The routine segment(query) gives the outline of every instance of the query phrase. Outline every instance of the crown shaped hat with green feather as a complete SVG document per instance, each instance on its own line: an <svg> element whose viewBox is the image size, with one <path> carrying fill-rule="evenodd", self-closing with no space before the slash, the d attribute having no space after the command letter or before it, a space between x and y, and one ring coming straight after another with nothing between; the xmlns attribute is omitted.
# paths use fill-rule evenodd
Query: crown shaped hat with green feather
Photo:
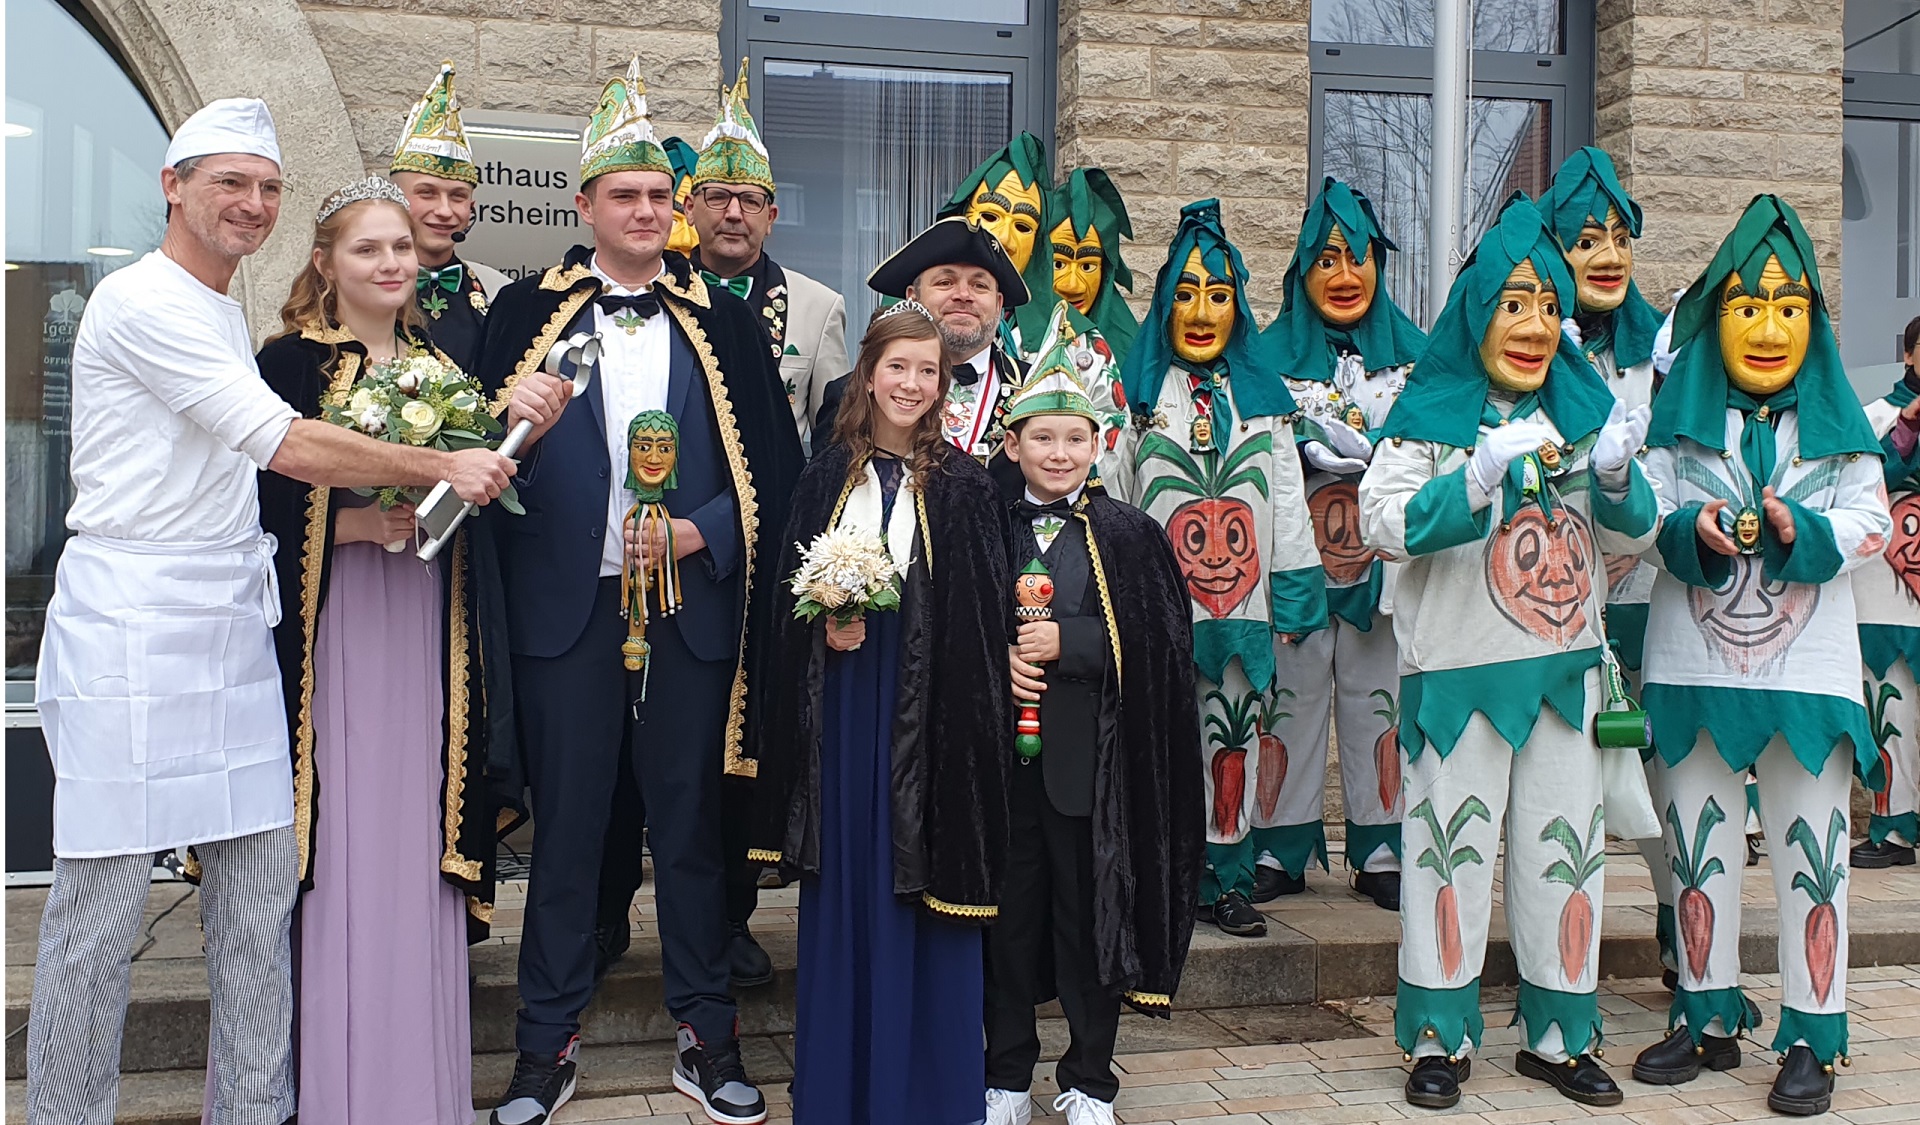
<svg viewBox="0 0 1920 1125"><path fill-rule="evenodd" d="M1029 418L1046 415L1071 415L1085 418L1098 427L1099 419L1081 383L1069 350L1074 334L1069 322L1070 304L1060 299L1053 309L1039 356L1032 366L1026 380L1011 398L1003 422L1008 428Z"/></svg>
<svg viewBox="0 0 1920 1125"><path fill-rule="evenodd" d="M404 172L415 172L477 186L479 177L461 119L459 102L454 90L454 68L450 61L443 61L438 74L422 98L412 108L394 150L389 175Z"/></svg>
<svg viewBox="0 0 1920 1125"><path fill-rule="evenodd" d="M624 74L608 80L583 136L580 178L582 187L598 176L617 171L655 171L673 177L674 170L665 150L655 138L647 107L645 82L641 79L639 56L635 54Z"/></svg>
<svg viewBox="0 0 1920 1125"><path fill-rule="evenodd" d="M749 59L743 55L735 85L721 89L720 112L715 125L702 142L692 184L695 191L710 183L753 185L773 194L775 190L767 150L747 107Z"/></svg>

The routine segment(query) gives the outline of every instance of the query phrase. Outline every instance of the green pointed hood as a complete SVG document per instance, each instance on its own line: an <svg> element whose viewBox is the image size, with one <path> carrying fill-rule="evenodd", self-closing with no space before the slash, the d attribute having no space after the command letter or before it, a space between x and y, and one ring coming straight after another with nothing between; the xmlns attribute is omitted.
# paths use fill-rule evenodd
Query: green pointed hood
<svg viewBox="0 0 1920 1125"><path fill-rule="evenodd" d="M1478 352L1504 283L1521 261L1530 261L1539 277L1551 284L1563 303L1573 291L1573 278L1546 218L1523 193L1514 193L1454 279L1444 308L1383 427L1382 436L1427 441L1463 448L1474 446L1491 384ZM1556 333L1558 346L1538 395L1542 410L1569 443L1596 432L1607 420L1616 398L1565 333Z"/></svg>
<svg viewBox="0 0 1920 1125"><path fill-rule="evenodd" d="M982 183L996 185L1010 172L1018 174L1021 183L1038 187L1042 214L1032 254L1021 274L1031 298L1026 305L1013 311L1012 322L1019 327L1024 352L1031 354L1045 333L1052 302L1041 297L1052 293L1052 264L1046 236L1061 219L1049 213L1052 188L1049 167L1042 142L1030 132L1023 132L974 168L939 211L939 218L966 214L974 193ZM1075 326L1082 331L1093 322L1081 318Z"/></svg>
<svg viewBox="0 0 1920 1125"><path fill-rule="evenodd" d="M1283 308L1265 333L1283 376L1329 383L1335 370L1334 343L1345 342L1358 349L1368 372L1412 363L1425 345L1426 335L1393 301L1387 287L1386 254L1399 248L1382 231L1368 197L1333 177L1325 178L1322 189L1305 210L1293 258L1285 272ZM1326 246L1334 227L1338 226L1358 260L1364 263L1372 255L1378 263L1378 282L1371 307L1357 323L1344 328L1326 323L1307 296L1305 273Z"/></svg>
<svg viewBox="0 0 1920 1125"><path fill-rule="evenodd" d="M1247 290L1250 277L1238 251L1225 235L1217 199L1206 199L1185 205L1165 262L1157 274L1154 298L1121 372L1125 397L1135 413L1151 414L1174 358L1167 332L1177 280L1188 257L1197 248L1210 274L1234 282L1237 316L1223 356L1232 385L1233 413L1240 418L1292 414L1298 409L1263 344L1251 310Z"/></svg>
<svg viewBox="0 0 1920 1125"><path fill-rule="evenodd" d="M1068 223L1076 238L1083 238L1092 233L1098 237L1104 262L1103 282L1086 316L1110 348L1116 364L1124 364L1140 326L1120 289L1133 290L1133 277L1121 254L1120 239L1134 237L1128 213L1117 188L1102 168L1075 168L1063 185L1048 196L1045 235L1050 239L1052 231L1062 223Z"/></svg>
<svg viewBox="0 0 1920 1125"><path fill-rule="evenodd" d="M1537 206L1546 214L1563 249L1572 247L1588 222L1603 225L1609 208L1617 212L1635 240L1642 234L1643 212L1618 180L1612 158L1601 149L1589 146L1578 149L1564 162ZM1654 339L1664 319L1647 301L1630 275L1624 301L1611 315L1614 361L1621 370L1641 364L1651 359ZM1577 311L1577 295L1565 307Z"/></svg>
<svg viewBox="0 0 1920 1125"><path fill-rule="evenodd" d="M1762 194L1753 198L1704 271L1685 292L1675 310L1671 346L1679 353L1654 401L1648 445L1672 446L1683 436L1714 450L1724 450L1729 385L1719 346L1720 293L1729 278L1737 274L1743 286L1755 291L1768 258L1776 255L1789 278L1805 275L1813 292L1809 345L1805 359L1791 385L1796 390L1800 456L1813 459L1848 453L1880 453L1880 446L1846 377L1834 334L1812 244L1794 209L1776 195Z"/></svg>
<svg viewBox="0 0 1920 1125"><path fill-rule="evenodd" d="M676 186L693 176L698 160L698 152L688 142L677 136L666 138L662 144L672 166Z"/></svg>

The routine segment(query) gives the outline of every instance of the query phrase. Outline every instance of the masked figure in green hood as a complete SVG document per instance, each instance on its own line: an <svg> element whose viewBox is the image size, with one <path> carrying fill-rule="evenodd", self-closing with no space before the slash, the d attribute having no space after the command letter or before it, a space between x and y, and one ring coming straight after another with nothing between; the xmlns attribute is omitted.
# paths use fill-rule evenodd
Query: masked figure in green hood
<svg viewBox="0 0 1920 1125"><path fill-rule="evenodd" d="M1049 224L1045 239L1052 265L1052 293L1068 306L1065 324L1070 341L1068 349L1077 377L1099 416L1099 449L1111 453L1127 423L1127 407L1119 383L1119 369L1138 331L1138 323L1120 289L1132 290L1133 277L1120 252L1120 239L1133 237L1130 220L1117 188L1102 169L1077 167L1062 186L1046 194L1045 221ZM1015 311L1010 334L1018 346L1045 336L1029 332L1035 316L1054 302L1036 302Z"/></svg>
<svg viewBox="0 0 1920 1125"><path fill-rule="evenodd" d="M1772 1047L1787 1057L1768 1098L1776 1113L1818 1114L1831 1103L1831 1064L1846 1053L1847 816L1851 770L1874 789L1886 780L1855 672L1862 661L1850 572L1877 562L1892 531L1878 440L1842 369L1813 247L1794 210L1774 195L1757 196L1674 311L1676 361L1656 397L1646 468L1659 490L1663 518L1647 632L1643 699L1653 719L1655 793L1667 820L1672 890L1678 900L1679 985L1672 1010L1673 1036L1643 1053L1636 1066L1670 1083L1686 1081L1693 1060L1735 1057L1737 1036L1757 1022L1739 984L1741 833L1716 827L1741 810L1748 769L1757 777L1761 820L1768 826L1780 922L1781 1013Z"/></svg>
<svg viewBox="0 0 1920 1125"><path fill-rule="evenodd" d="M1264 933L1264 923L1252 904L1255 850L1249 836L1259 786L1247 781L1285 770L1285 750L1269 734L1273 715L1287 707L1274 675L1276 644L1325 626L1326 608L1322 573L1307 512L1292 423L1296 407L1262 346L1248 302L1246 267L1223 230L1217 200L1188 204L1156 281L1154 300L1124 367L1125 394L1133 416L1105 475L1108 488L1135 503L1167 530L1187 583L1194 635L1200 713L1206 740L1209 870L1201 888L1204 915L1238 936Z"/></svg>
<svg viewBox="0 0 1920 1125"><path fill-rule="evenodd" d="M1391 606L1401 671L1397 737L1405 753L1403 853L1416 858L1403 875L1396 1039L1416 1061L1405 1092L1411 1104L1434 1107L1457 1103L1468 1053L1485 1042L1478 993L1502 823L1506 825L1505 913L1519 970L1518 1020L1526 1029L1518 1069L1587 1104L1617 1104L1623 1095L1592 1055L1602 1027L1596 996L1604 834L1600 756L1588 731L1604 702L1601 549L1631 555L1653 541L1657 501L1633 454L1642 444L1647 418L1629 416L1561 329L1562 302L1575 288L1549 224L1531 202L1516 194L1458 273L1429 341L1388 419L1359 493L1365 543L1403 560Z"/></svg>
<svg viewBox="0 0 1920 1125"><path fill-rule="evenodd" d="M676 136L667 138L663 143L673 169L675 187L673 209L673 224L666 249L690 256L698 245L698 233L691 223L687 209L694 171L699 155L689 143Z"/></svg>
<svg viewBox="0 0 1920 1125"><path fill-rule="evenodd" d="M1398 671L1392 625L1378 609L1388 566L1361 538L1357 485L1374 453L1369 433L1384 422L1426 337L1393 301L1384 284L1386 255L1397 248L1384 233L1365 195L1330 177L1306 210L1286 278L1283 308L1263 335L1301 412L1296 429L1310 515L1327 584L1328 626L1276 651L1277 677L1294 692L1271 732L1290 748L1293 768L1260 776L1253 819L1257 844L1256 902L1305 890L1304 867L1314 854L1324 855L1324 799L1330 726L1337 726L1346 822L1346 853L1358 890L1386 909L1398 909L1400 879L1400 757L1393 731L1397 721Z"/></svg>

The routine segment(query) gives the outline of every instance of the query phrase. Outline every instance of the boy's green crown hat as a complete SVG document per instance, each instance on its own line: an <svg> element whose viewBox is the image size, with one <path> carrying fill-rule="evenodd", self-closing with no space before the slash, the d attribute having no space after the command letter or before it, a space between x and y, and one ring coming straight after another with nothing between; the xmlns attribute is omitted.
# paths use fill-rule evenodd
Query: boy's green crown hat
<svg viewBox="0 0 1920 1125"><path fill-rule="evenodd" d="M1077 239L1096 233L1105 265L1104 281L1085 315L1110 348L1116 364L1123 364L1138 333L1139 323L1121 290L1132 291L1135 280L1121 253L1121 238L1133 238L1131 222L1119 190L1102 168L1074 168L1066 182L1046 196L1046 227L1042 233L1050 240L1052 231L1064 221Z"/></svg>
<svg viewBox="0 0 1920 1125"><path fill-rule="evenodd" d="M584 133L579 183L583 186L598 176L616 171L655 171L674 177L674 168L664 149L655 137L647 107L645 83L640 75L640 61L636 53L623 75L608 80Z"/></svg>
<svg viewBox="0 0 1920 1125"><path fill-rule="evenodd" d="M1387 290L1386 253L1399 249L1384 232L1366 196L1330 175L1304 212L1293 257L1284 276L1283 309L1265 331L1283 376L1330 383L1335 369L1334 344L1341 343L1358 350L1368 372L1412 363L1425 346L1426 334L1395 304ZM1372 304L1357 323L1343 327L1328 324L1307 296L1305 276L1338 227L1359 263L1375 255L1378 282Z"/></svg>
<svg viewBox="0 0 1920 1125"><path fill-rule="evenodd" d="M1550 222L1562 248L1572 248L1587 225L1603 226L1609 209L1616 212L1634 239L1642 235L1643 211L1619 182L1611 157L1602 150L1588 145L1573 152L1563 164L1537 205ZM1647 301L1630 275L1623 303L1611 315L1611 341L1615 363L1622 370L1645 362L1652 357L1653 343L1663 318ZM1562 301L1565 313L1572 316L1577 308L1577 294Z"/></svg>
<svg viewBox="0 0 1920 1125"><path fill-rule="evenodd" d="M1480 347L1506 281L1522 261L1530 262L1541 282L1553 290L1563 306L1573 292L1573 278L1545 216L1523 193L1513 194L1455 277L1443 310L1382 428L1382 436L1433 442L1465 449L1475 446L1491 383L1480 357ZM1556 327L1557 346L1538 394L1542 411L1569 443L1596 432L1605 422L1617 400L1577 347Z"/></svg>
<svg viewBox="0 0 1920 1125"><path fill-rule="evenodd" d="M1791 384L1796 393L1800 456L1810 459L1849 453L1879 453L1882 449L1846 376L1834 334L1811 241L1792 206L1773 194L1755 195L1702 274L1686 290L1675 309L1672 345L1678 354L1653 404L1653 415L1647 441L1650 446L1673 446L1682 436L1710 449L1725 450L1729 385L1718 338L1722 288L1735 275L1750 294L1761 291L1760 278L1769 258L1777 257L1789 279L1804 277L1813 294L1808 351Z"/></svg>
<svg viewBox="0 0 1920 1125"><path fill-rule="evenodd" d="M739 184L760 187L771 195L776 191L770 168L768 152L747 107L749 59L743 55L735 85L721 89L719 115L715 125L702 142L691 188L696 191L710 183Z"/></svg>
<svg viewBox="0 0 1920 1125"><path fill-rule="evenodd" d="M412 108L394 149L389 175L404 172L415 172L474 185L478 184L479 176L460 116L460 105L454 89L454 69L451 61L443 61L439 72L422 97Z"/></svg>
<svg viewBox="0 0 1920 1125"><path fill-rule="evenodd" d="M1099 419L1081 383L1068 347L1074 335L1068 320L1071 307L1065 300L1058 300L1051 315L1039 358L1034 363L1025 382L1011 397L1003 422L1008 427L1034 417L1048 415L1069 415L1086 418L1098 429Z"/></svg>

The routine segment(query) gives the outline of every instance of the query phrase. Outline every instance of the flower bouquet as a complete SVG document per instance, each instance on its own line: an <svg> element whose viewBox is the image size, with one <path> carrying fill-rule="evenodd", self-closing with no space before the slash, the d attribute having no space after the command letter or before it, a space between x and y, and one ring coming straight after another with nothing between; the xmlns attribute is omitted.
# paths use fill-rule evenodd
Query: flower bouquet
<svg viewBox="0 0 1920 1125"><path fill-rule="evenodd" d="M475 448L497 448L504 427L485 410L485 397L479 385L464 372L418 347L406 355L373 365L339 398L322 404L323 419L379 440L452 452ZM356 488L355 493L376 497L383 511L403 502L419 504L427 490L401 486L377 488ZM525 513L511 485L497 498L502 507L516 515ZM398 552L406 546L403 542L385 544L388 551Z"/></svg>
<svg viewBox="0 0 1920 1125"><path fill-rule="evenodd" d="M855 528L833 528L818 535L810 545L801 549L801 563L792 578L791 589L798 599L794 616L810 621L825 613L844 625L867 611L896 610L901 603L905 565L896 563L883 540L875 534Z"/></svg>

